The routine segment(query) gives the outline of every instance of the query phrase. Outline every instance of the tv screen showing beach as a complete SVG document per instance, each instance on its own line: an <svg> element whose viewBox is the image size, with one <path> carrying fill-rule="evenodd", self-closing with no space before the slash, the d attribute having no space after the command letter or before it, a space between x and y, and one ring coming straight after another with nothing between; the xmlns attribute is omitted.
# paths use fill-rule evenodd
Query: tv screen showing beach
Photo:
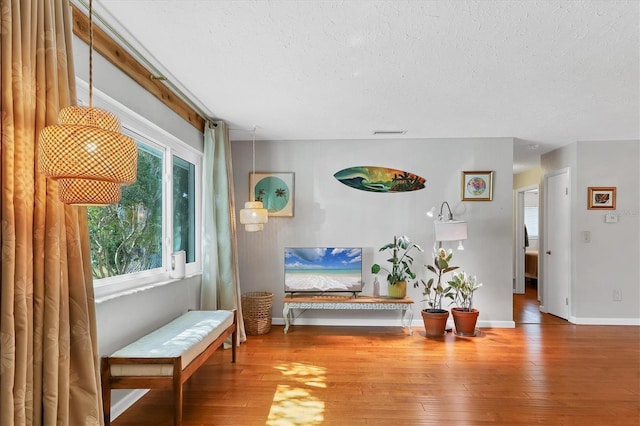
<svg viewBox="0 0 640 426"><path fill-rule="evenodd" d="M284 258L285 268L285 293L304 292L362 292L362 248L344 247L304 247L302 248L285 248Z"/></svg>

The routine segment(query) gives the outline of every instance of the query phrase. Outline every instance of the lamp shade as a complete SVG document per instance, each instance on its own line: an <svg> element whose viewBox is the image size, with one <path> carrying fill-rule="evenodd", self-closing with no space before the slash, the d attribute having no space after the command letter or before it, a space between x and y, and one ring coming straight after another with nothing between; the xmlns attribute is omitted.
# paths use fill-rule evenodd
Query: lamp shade
<svg viewBox="0 0 640 426"><path fill-rule="evenodd" d="M51 179L64 181L60 187L60 199L67 204L92 204L101 205L119 201L120 197L120 185L128 185L135 181L137 173L137 148L134 140L120 133L120 122L114 114L97 108L78 106L64 108L60 113L58 124L46 127L40 132L38 164L39 171ZM90 181L105 182L91 185Z"/></svg>
<svg viewBox="0 0 640 426"><path fill-rule="evenodd" d="M83 205L101 206L118 203L121 198L121 185L117 183L102 181L82 179L58 179L58 185L59 197L62 202L66 204Z"/></svg>
<svg viewBox="0 0 640 426"><path fill-rule="evenodd" d="M435 241L458 241L467 239L467 223L463 221L434 221Z"/></svg>
<svg viewBox="0 0 640 426"><path fill-rule="evenodd" d="M135 182L137 167L137 147L132 139L120 133L119 119L107 111L86 107L70 107L62 110L59 116L59 124L45 127L40 135L38 166L41 172L51 179L72 178L102 180L123 184L129 184Z"/></svg>
<svg viewBox="0 0 640 426"><path fill-rule="evenodd" d="M244 209L240 209L240 223L245 225L245 230L249 232L262 231L264 227L263 224L268 222L268 211L263 207L263 203L260 201L247 201L244 205Z"/></svg>

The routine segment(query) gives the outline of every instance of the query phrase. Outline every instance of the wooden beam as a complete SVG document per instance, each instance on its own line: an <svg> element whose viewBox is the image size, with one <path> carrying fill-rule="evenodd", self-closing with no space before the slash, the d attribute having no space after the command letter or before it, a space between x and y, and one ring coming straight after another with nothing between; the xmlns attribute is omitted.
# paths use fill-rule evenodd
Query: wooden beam
<svg viewBox="0 0 640 426"><path fill-rule="evenodd" d="M94 24L93 29L93 46L95 50L123 72L130 77L180 116L202 132L204 131L205 119L160 81L154 78L153 74L142 65L131 55L120 46L103 30ZM73 24L73 33L89 45L89 19L76 6L72 4Z"/></svg>

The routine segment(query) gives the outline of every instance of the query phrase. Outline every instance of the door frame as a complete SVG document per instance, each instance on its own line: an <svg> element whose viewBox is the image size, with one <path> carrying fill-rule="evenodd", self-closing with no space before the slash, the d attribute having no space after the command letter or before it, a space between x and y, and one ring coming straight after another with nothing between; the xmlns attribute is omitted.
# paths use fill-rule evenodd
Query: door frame
<svg viewBox="0 0 640 426"><path fill-rule="evenodd" d="M540 201L540 185L537 184L515 189L515 221L514 261L515 281L513 290L514 294L525 294L525 254L526 248L524 245L524 194L529 191L538 190L538 197ZM538 202L539 216L540 218L540 202Z"/></svg>

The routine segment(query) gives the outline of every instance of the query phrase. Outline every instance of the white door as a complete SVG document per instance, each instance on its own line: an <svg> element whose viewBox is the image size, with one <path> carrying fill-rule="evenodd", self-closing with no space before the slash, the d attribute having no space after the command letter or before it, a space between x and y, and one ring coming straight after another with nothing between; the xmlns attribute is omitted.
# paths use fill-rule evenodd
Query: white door
<svg viewBox="0 0 640 426"><path fill-rule="evenodd" d="M544 257L543 284L544 309L549 313L565 319L569 318L569 291L571 263L570 242L570 207L571 209L569 186L570 176L567 168L558 173L545 176L545 224L544 249L540 253Z"/></svg>

